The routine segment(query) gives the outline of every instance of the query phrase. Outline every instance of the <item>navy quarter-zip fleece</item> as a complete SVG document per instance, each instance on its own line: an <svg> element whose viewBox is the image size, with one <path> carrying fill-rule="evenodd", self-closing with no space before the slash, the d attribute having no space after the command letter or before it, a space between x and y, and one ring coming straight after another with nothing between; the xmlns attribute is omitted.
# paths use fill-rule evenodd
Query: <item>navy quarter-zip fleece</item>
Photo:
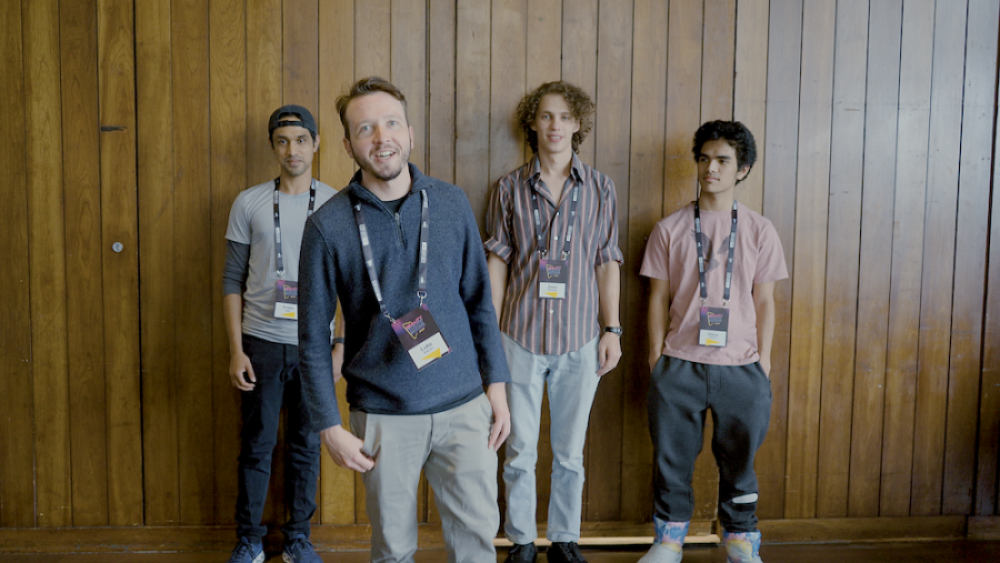
<svg viewBox="0 0 1000 563"><path fill-rule="evenodd" d="M352 410L382 414L426 414L450 409L481 394L483 385L511 381L492 302L488 273L480 236L468 199L460 188L422 174L414 165L408 164L413 187L396 215L386 208L377 197L361 185L361 172L356 173L349 185L313 214L307 222L300 252L299 291L299 349L301 374L311 428L322 430L341 423L332 374L330 322L339 296L343 310L345 331L345 357L343 371L347 384L347 398ZM381 312L366 269L351 198L362 205L384 301L393 318L401 317L418 306L417 283L422 190L428 192L430 217L428 255L427 305L452 351L419 372Z"/></svg>

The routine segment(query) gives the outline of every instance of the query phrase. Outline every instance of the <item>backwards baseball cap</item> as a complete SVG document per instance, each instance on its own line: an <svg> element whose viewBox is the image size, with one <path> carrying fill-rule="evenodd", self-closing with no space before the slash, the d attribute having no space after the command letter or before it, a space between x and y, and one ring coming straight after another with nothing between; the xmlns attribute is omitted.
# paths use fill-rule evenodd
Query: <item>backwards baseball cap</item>
<svg viewBox="0 0 1000 563"><path fill-rule="evenodd" d="M303 127L312 133L314 137L317 135L317 128L315 120L309 110L299 105L285 105L273 112L270 117L268 126L269 138L273 137L273 131L278 128L288 126L296 126ZM278 120L283 115L295 115L302 121L292 121Z"/></svg>

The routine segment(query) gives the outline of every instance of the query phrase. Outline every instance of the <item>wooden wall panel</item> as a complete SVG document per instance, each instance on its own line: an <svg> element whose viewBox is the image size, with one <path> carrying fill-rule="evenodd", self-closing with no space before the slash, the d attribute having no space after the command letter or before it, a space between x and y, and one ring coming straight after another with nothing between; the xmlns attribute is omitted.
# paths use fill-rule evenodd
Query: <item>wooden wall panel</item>
<svg viewBox="0 0 1000 563"><path fill-rule="evenodd" d="M6 376L0 378L0 408L5 415L4 423L0 425L0 525L7 527L26 527L36 525L34 478L33 398L30 312L23 305L30 299L28 221L28 194L26 189L6 190L8 202L0 208L0 235L8 242L8 267L0 269L0 279L22 307L0 307L0 318L5 329L0 337L0 358ZM24 107L24 76L22 42L22 10L19 2L5 2L0 4L0 70L5 78L0 85L0 99L9 107ZM2 151L0 162L12 186L25 186L27 182L27 167L26 156L23 150ZM7 139L23 139L29 118L21 111L14 111L0 126L0 131Z"/></svg>
<svg viewBox="0 0 1000 563"><path fill-rule="evenodd" d="M174 136L163 133L174 130L172 107L171 14L169 1L143 3L137 6L135 17L138 42L136 49L138 106L138 169L140 201L139 218L141 245L140 266L142 279L157 281L141 285L139 294L143 304L141 319L142 335L144 457L150 468L144 473L144 496L147 500L146 522L152 526L179 522L178 488L176 388L175 352L178 348L173 311L176 295L173 258L176 254L173 191L174 163Z"/></svg>
<svg viewBox="0 0 1000 563"><path fill-rule="evenodd" d="M143 524L143 475L135 469L143 466L143 451L140 384L138 228L137 224L136 115L136 95L135 18L133 6L127 3L99 0L97 33L99 69L101 132L100 136L103 292L106 393L108 401L109 489L110 524L116 526ZM114 242L122 245L120 253L113 250Z"/></svg>
<svg viewBox="0 0 1000 563"><path fill-rule="evenodd" d="M809 133L798 137L798 162L795 204L795 228L794 255L805 259L796 260L789 272L792 278L792 304L788 394L788 436L786 460L785 516L792 518L815 518L819 444L819 419L823 348L825 276L826 261L821 259L827 247L834 43L834 29L824 22L836 21L835 5L828 3L804 3L802 30L802 66L800 83L799 129Z"/></svg>
<svg viewBox="0 0 1000 563"><path fill-rule="evenodd" d="M991 145L997 146L995 123L997 82L998 62L998 26L992 23L1000 20L1000 5L994 2L975 0L969 2L968 28L966 33L965 84L963 102L962 133L955 259L954 301L952 307L950 370L949 374L947 427L944 457L944 484L942 512L946 514L966 514L973 510L973 493L977 423L987 427L996 424L997 417L977 420L975 409L970 407L981 394L981 352L983 344L983 316L988 236L991 174L987 162L997 169L997 159L991 159ZM980 458L997 457L988 449L980 453ZM995 181L992 188L992 200L996 201L998 193ZM1000 218L993 215L994 226ZM995 307L995 296L989 307Z"/></svg>
<svg viewBox="0 0 1000 563"><path fill-rule="evenodd" d="M626 256L621 302L626 338L622 366L602 382L588 435L584 519L593 522L649 520L653 447L647 432L646 282L638 273L648 234L657 220L693 199L696 186L689 142L701 121L732 116L748 125L758 141L758 163L737 198L771 220L780 235L793 280L777 284L777 326L772 357L772 426L757 460L761 518L788 518L994 514L998 511L997 396L998 271L987 238L994 209L998 5L992 0L951 2L904 1L590 0L231 0L85 1L0 2L2 100L16 109L1 131L24 142L0 158L11 185L0 225L10 252L3 279L25 305L4 310L0 357L8 375L0 383L0 526L232 525L240 403L225 374L229 360L221 309L221 273L228 210L237 193L277 174L264 123L281 103L303 103L317 116L323 140L313 173L339 189L356 168L344 151L335 100L354 79L376 73L391 79L405 91L416 141L411 160L426 172L462 186L481 222L491 184L529 157L513 113L524 92L559 77L583 87L597 102L596 124L580 156L614 179L618 191L620 244ZM316 524L365 524L364 491L358 475L334 466L324 453ZM695 474L697 519L714 518L718 474L706 453ZM278 448L265 521L278 525L285 516L283 451ZM539 448L539 520L545 520L551 459L545 418ZM425 482L419 498L419 520L440 522Z"/></svg>
<svg viewBox="0 0 1000 563"><path fill-rule="evenodd" d="M902 52L900 66L899 115L899 137L897 146L895 202L893 207L892 266L890 278L890 300L886 365L884 434L881 475L880 516L903 516L909 513L913 452L912 432L914 423L921 270L926 188L926 162L928 151L932 49L933 42L927 41L934 29L933 3L927 2L919 5L908 3L903 12Z"/></svg>
<svg viewBox="0 0 1000 563"><path fill-rule="evenodd" d="M56 0L41 2L23 2L22 23L25 72L24 91L28 120L24 131L27 165L29 267L31 336L34 402L35 477L37 524L44 527L59 527L71 524L71 492L66 300L66 284L62 163L61 155L62 125L61 121L58 4Z"/></svg>
<svg viewBox="0 0 1000 563"><path fill-rule="evenodd" d="M868 0L838 3L834 65L833 109L830 152L829 221L826 251L826 283L824 311L821 403L819 423L819 447L817 461L816 513L818 517L846 517L847 511L854 363L854 339L857 317L858 264L860 251L861 205L863 171L865 78L867 67L867 25L869 10Z"/></svg>
<svg viewBox="0 0 1000 563"><path fill-rule="evenodd" d="M921 289L920 320L914 437L914 460L910 515L936 515L941 513L944 446L945 433L952 295L952 284L955 242L959 151L961 144L961 111L965 18L965 6L938 3L935 14L930 126L928 153L936 156L927 162L927 184Z"/></svg>
<svg viewBox="0 0 1000 563"><path fill-rule="evenodd" d="M889 300L889 280L892 246L893 190L876 188L895 185L901 35L893 33L880 33L884 29L902 29L902 0L870 3L868 62L863 186L875 186L862 192L861 252L859 266L858 311L849 488L848 516L879 516L880 476L885 388L885 374Z"/></svg>
<svg viewBox="0 0 1000 563"><path fill-rule="evenodd" d="M781 240L789 273L794 271L793 249L794 243L796 168L794 147L798 145L798 123L800 50L802 30L802 0L772 0L769 13L769 27L766 120L764 133L756 136L758 146L764 146L763 171L765 190L763 196L763 213L773 224ZM756 458L759 488L758 515L763 518L782 518L785 512L785 465L788 425L788 393L791 302L791 282L785 281L775 286L776 324L772 352L770 377L772 393L771 419L768 435Z"/></svg>
<svg viewBox="0 0 1000 563"><path fill-rule="evenodd" d="M63 189L65 212L66 277L73 282L66 284L68 357L71 370L69 393L72 399L69 404L73 526L102 526L108 524L107 405L105 389L103 332L91 328L103 323L102 302L93 296L100 295L102 283L100 262L101 252L98 89L97 76L97 38L93 31L97 25L97 0L82 1L62 0L59 5L60 25L63 174Z"/></svg>

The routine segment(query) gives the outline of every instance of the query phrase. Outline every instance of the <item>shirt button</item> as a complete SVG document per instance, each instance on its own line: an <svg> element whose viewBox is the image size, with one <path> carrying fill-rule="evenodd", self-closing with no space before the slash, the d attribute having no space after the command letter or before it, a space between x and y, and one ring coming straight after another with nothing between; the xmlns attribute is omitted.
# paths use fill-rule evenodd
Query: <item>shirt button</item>
<svg viewBox="0 0 1000 563"><path fill-rule="evenodd" d="M554 311L555 310L551 309L549 311L550 315L552 313L554 313Z"/></svg>

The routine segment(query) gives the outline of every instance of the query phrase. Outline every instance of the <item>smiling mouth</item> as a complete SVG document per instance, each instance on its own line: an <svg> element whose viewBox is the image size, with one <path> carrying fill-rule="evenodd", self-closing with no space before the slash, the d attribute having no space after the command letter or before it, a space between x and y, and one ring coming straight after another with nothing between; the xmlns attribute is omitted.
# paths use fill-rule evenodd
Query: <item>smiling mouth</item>
<svg viewBox="0 0 1000 563"><path fill-rule="evenodd" d="M391 157L396 152L392 151L380 151L375 153L375 157L378 159L386 159Z"/></svg>

